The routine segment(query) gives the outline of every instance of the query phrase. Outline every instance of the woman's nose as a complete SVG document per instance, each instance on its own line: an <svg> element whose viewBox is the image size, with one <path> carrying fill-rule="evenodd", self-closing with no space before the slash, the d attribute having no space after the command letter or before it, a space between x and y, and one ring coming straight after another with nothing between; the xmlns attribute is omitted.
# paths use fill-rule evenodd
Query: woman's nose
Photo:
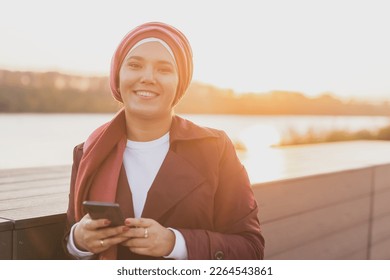
<svg viewBox="0 0 390 280"><path fill-rule="evenodd" d="M147 66L149 67L145 67L143 73L142 71L141 82L144 83L155 83L155 77L153 67Z"/></svg>

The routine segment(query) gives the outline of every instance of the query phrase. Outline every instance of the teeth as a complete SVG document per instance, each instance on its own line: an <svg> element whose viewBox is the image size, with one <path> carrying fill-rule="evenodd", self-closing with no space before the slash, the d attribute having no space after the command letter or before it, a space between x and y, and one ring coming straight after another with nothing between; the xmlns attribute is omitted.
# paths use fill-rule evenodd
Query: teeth
<svg viewBox="0 0 390 280"><path fill-rule="evenodd" d="M156 94L152 92L146 91L138 91L135 93L139 96L147 97L151 97L156 96Z"/></svg>

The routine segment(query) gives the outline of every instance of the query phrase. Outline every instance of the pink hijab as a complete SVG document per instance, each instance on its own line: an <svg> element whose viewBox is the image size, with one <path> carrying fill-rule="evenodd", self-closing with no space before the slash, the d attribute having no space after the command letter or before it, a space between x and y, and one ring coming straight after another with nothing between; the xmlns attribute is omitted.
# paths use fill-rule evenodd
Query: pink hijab
<svg viewBox="0 0 390 280"><path fill-rule="evenodd" d="M119 71L123 61L131 48L138 42L144 39L154 37L162 40L170 47L175 57L174 57L178 68L179 82L176 97L174 104L177 104L184 94L190 83L192 78L193 65L192 60L192 51L189 43L186 37L180 31L173 27L163 23L151 22L139 26L128 33L122 40L117 48L112 60L111 66L110 85L112 93L115 99L122 102L121 94L118 89L119 87Z"/></svg>
<svg viewBox="0 0 390 280"><path fill-rule="evenodd" d="M82 208L82 202L85 200L91 200L109 202L114 202L116 196L117 184L123 160L123 155L126 145L127 140L126 133L126 123L124 109L121 109L111 121L101 126L92 133L86 141L84 145L84 152L80 162L75 183L75 192L74 199L76 221L79 221L85 214ZM110 77L110 85L112 93L115 99L122 102L121 95L119 91L119 71L122 63L127 54L137 42L147 38L156 38L162 40L171 48L177 65L179 80L176 96L174 103L176 105L185 93L191 81L193 68L191 48L187 39L179 30L167 24L155 22L151 22L139 26L132 30L123 38L115 52L112 59ZM116 259L116 247L111 247L110 249L98 255L102 259Z"/></svg>

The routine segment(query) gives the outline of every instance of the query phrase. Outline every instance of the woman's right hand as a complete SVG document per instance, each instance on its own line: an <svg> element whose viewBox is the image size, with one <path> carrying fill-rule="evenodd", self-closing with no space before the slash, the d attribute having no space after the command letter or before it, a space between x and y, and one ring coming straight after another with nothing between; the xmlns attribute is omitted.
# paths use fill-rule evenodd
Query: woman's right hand
<svg viewBox="0 0 390 280"><path fill-rule="evenodd" d="M86 251L97 254L106 250L110 247L114 245L118 244L126 240L126 237L119 237L118 235L129 230L129 227L124 226L112 227L107 227L110 225L110 221L106 219L101 219L93 220L87 213L80 221L77 225L74 231L74 241L76 246L79 250Z"/></svg>

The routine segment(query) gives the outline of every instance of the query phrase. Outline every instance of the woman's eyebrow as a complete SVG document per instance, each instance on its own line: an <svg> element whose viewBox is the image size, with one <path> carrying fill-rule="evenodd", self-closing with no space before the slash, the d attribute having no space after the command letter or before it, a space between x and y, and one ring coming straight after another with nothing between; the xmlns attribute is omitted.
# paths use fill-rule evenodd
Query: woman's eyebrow
<svg viewBox="0 0 390 280"><path fill-rule="evenodd" d="M144 60L144 58L140 56L130 56L125 59L127 60L133 59L138 60Z"/></svg>
<svg viewBox="0 0 390 280"><path fill-rule="evenodd" d="M145 59L145 58L141 56L129 56L130 57L126 58L126 60L130 60L132 59L142 61L146 60ZM165 64L173 66L175 65L171 62L167 60L157 60L156 62L159 64Z"/></svg>
<svg viewBox="0 0 390 280"><path fill-rule="evenodd" d="M158 60L157 63L162 64L164 64L174 66L172 62L165 60Z"/></svg>

